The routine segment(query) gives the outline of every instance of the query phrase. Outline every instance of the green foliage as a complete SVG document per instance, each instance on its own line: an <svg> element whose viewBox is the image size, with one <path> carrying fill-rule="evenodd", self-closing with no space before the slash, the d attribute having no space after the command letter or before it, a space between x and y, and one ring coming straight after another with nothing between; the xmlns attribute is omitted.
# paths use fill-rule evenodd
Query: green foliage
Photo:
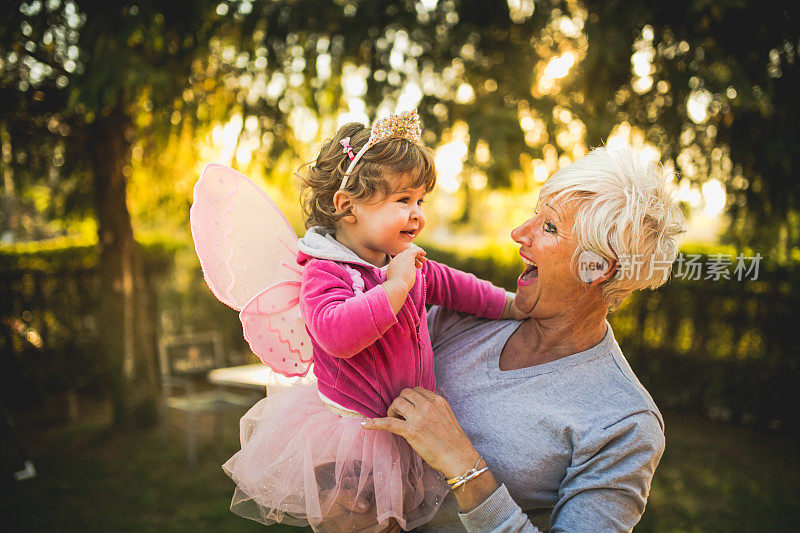
<svg viewBox="0 0 800 533"><path fill-rule="evenodd" d="M99 258L96 239L80 236L78 237L64 237L38 241L30 241L0 246L0 273L6 274L24 271L29 273L50 274L63 274L70 271L94 269ZM145 259L149 266L158 270L163 270L172 264L174 253L183 247L183 243L156 234L144 234L138 240Z"/></svg>
<svg viewBox="0 0 800 533"><path fill-rule="evenodd" d="M484 175L491 189L531 181L532 161L543 162L552 173L562 157L572 159L607 140L613 127L624 123L660 152L663 160L672 160L679 175L696 184L712 177L726 183L734 222L727 238L737 244L781 249L788 255L800 242L796 150L799 27L792 2L696 2L678 6L620 0L605 2L544 1L535 4L498 2L337 2L305 0L290 3L255 1L104 2L77 0L58 3L18 3L0 32L0 95L6 107L0 118L5 168L10 168L20 196L31 186L42 185L54 190L47 217L86 216L92 206L86 141L98 120L118 112L127 117L115 134L134 146L134 154L118 166L139 183L142 217L159 217L158 205L171 212L188 194L184 178L195 173L198 139L208 134L208 127L236 115L252 121L238 132L235 145L254 145L252 160L231 162L282 181L314 152L311 146L332 133L335 115L361 108L369 118L393 108L408 87L416 87L429 146L448 141L456 123L468 126L462 188L468 200L472 172ZM152 185L164 197L177 193L179 200L153 203L144 191ZM552 60L572 57L566 71L548 74ZM466 201L462 220L475 210ZM702 117L687 110L704 106ZM174 157L177 138L184 150Z"/></svg>
<svg viewBox="0 0 800 533"><path fill-rule="evenodd" d="M599 143L607 133L602 129L608 120L627 121L641 128L648 142L660 148L663 156L674 158L679 175L696 183L713 177L725 183L729 198L728 210L734 219L726 238L740 247L747 245L767 250L777 248L787 251L800 246L799 212L800 198L798 134L799 112L795 102L800 84L800 27L795 3L788 1L687 2L682 4L617 0L587 4L590 14L586 32L590 45L581 73L570 88L596 91L579 113L590 126L589 145ZM637 89L628 58L633 51L653 55L649 65L643 62L652 86Z"/></svg>

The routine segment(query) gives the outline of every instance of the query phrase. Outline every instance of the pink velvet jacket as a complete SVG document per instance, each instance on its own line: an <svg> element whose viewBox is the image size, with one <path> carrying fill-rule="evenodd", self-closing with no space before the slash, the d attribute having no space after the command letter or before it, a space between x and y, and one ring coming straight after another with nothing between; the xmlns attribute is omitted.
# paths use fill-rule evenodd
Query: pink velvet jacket
<svg viewBox="0 0 800 533"><path fill-rule="evenodd" d="M393 313L387 296L380 284L385 281L385 273L376 267L315 258L302 252L298 255L298 263L304 266L301 284L300 308L313 343L314 370L319 390L324 396L342 406L370 417L382 417L403 388L419 386L435 391L433 356L426 319L425 302L483 317L499 319L504 308L505 291L474 276L429 260L417 271L415 283L398 314Z"/></svg>

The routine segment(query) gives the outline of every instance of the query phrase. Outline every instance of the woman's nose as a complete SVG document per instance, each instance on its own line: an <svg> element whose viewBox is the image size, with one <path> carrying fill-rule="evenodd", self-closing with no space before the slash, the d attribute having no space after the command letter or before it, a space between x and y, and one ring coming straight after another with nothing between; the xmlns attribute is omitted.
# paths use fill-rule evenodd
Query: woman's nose
<svg viewBox="0 0 800 533"><path fill-rule="evenodd" d="M516 242L522 245L526 246L530 246L532 243L532 239L530 236L530 226L533 219L529 219L521 225L511 231L511 238Z"/></svg>

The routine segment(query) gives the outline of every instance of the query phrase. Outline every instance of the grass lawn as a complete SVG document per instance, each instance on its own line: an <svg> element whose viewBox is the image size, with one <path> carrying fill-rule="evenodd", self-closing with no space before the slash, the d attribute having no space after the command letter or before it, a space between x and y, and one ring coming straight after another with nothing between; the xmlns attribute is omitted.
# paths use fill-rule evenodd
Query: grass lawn
<svg viewBox="0 0 800 533"><path fill-rule="evenodd" d="M221 439L213 436L211 418L203 425L199 464L192 470L187 465L180 416L172 415L168 440L162 446L157 430L138 432L109 431L106 404L82 404L82 418L70 424L44 428L27 426L21 417L16 418L25 442L38 470L37 478L2 487L7 496L0 498L3 531L220 531L257 531L263 527L232 514L228 508L233 485L219 467L237 448L237 415L228 416ZM683 415L667 414L667 451L657 472L646 513L636 531L672 532L695 531L796 531L800 520L800 458L796 444L776 434L689 418ZM273 533L302 530L298 528L272 526Z"/></svg>

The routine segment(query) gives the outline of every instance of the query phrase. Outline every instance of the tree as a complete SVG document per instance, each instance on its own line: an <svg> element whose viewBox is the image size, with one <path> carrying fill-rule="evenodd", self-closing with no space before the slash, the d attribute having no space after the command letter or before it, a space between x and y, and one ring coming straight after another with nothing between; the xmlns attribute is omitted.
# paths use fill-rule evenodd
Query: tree
<svg viewBox="0 0 800 533"><path fill-rule="evenodd" d="M800 112L794 100L800 86L800 31L794 2L782 1L755 2L751 1L664 3L648 3L617 0L608 2L586 2L590 13L586 31L590 45L580 76L575 79L576 86L596 91L595 105L605 102L608 107L596 106L586 117L602 125L627 121L643 130L648 141L659 148L664 158L672 158L680 175L695 183L716 178L727 187L730 227L725 238L736 245L773 253L776 259L787 259L800 244L800 184L795 177L800 170L798 139ZM593 132L588 142L595 144L602 139L603 131Z"/></svg>
<svg viewBox="0 0 800 533"><path fill-rule="evenodd" d="M212 2L178 1L156 6L156 2L48 1L19 2L3 27L0 42L3 60L1 94L6 106L2 116L3 148L17 157L3 158L6 171L18 182L40 180L43 167L70 177L78 175L91 184L91 203L96 217L102 286L100 334L111 372L115 422L122 424L132 422L146 425L155 421L157 390L154 327L146 310L150 305L141 256L134 237L126 196L126 183L131 171L131 147L137 133L135 119L145 96L163 113L155 113L149 131L169 128L172 110L192 75L192 60L207 49L208 35L215 22Z"/></svg>

